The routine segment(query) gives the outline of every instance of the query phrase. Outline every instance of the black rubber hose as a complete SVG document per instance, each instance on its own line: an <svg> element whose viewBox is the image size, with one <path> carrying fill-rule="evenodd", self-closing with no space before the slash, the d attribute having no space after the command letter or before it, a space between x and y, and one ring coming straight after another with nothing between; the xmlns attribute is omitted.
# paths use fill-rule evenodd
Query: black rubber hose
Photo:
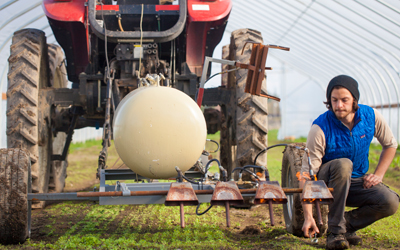
<svg viewBox="0 0 400 250"><path fill-rule="evenodd" d="M248 172L250 174L256 178L259 179L259 177L254 173L249 170L242 167L238 167L236 168L232 171L232 175L235 171L240 170L241 170L240 173L244 171Z"/></svg>
<svg viewBox="0 0 400 250"><path fill-rule="evenodd" d="M259 181L260 179L255 173L250 171L251 170L245 169L242 170L245 171L252 175L254 177L258 179Z"/></svg>
<svg viewBox="0 0 400 250"><path fill-rule="evenodd" d="M182 178L191 183L194 184L200 185L200 182L198 182L194 181L183 175L182 174Z"/></svg>
<svg viewBox="0 0 400 250"><path fill-rule="evenodd" d="M270 181L270 177L268 169L266 169L265 172L265 177L266 181Z"/></svg>
<svg viewBox="0 0 400 250"><path fill-rule="evenodd" d="M257 169L261 169L264 170L261 166L253 165L247 165L242 168L244 169L249 168L253 168L253 172L255 172L256 167Z"/></svg>
<svg viewBox="0 0 400 250"><path fill-rule="evenodd" d="M258 153L255 158L253 164L256 165L257 158L260 156L258 155L260 155L266 151L272 148L280 146L288 146L288 144L275 144L277 145L273 145L269 147L265 148Z"/></svg>
<svg viewBox="0 0 400 250"><path fill-rule="evenodd" d="M211 163L215 161L216 162L218 163L218 166L220 166L220 164L219 160L214 158L215 159L213 159L209 161L208 162L205 167L205 173L209 172L208 171L208 169Z"/></svg>
<svg viewBox="0 0 400 250"><path fill-rule="evenodd" d="M196 215L200 215L199 216L204 214L208 212L213 206L214 205L210 205L204 212L199 213L198 210L201 204L202 203L199 203L196 209Z"/></svg>
<svg viewBox="0 0 400 250"><path fill-rule="evenodd" d="M217 149L214 151L210 153L214 153L218 152L219 148L220 150L220 144L216 141L211 139L207 139L207 141L210 141L216 144L217 145Z"/></svg>
<svg viewBox="0 0 400 250"><path fill-rule="evenodd" d="M249 168L253 168L264 169L260 166L254 165L247 165L241 168L244 168L242 169Z"/></svg>
<svg viewBox="0 0 400 250"><path fill-rule="evenodd" d="M241 167L236 167L236 168L232 170L232 175L235 171L239 170L243 170L243 168Z"/></svg>

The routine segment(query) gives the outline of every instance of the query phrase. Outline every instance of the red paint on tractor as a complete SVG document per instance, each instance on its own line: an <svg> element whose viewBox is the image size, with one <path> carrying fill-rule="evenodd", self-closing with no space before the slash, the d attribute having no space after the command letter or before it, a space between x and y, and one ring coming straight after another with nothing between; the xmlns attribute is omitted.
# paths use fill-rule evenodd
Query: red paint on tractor
<svg viewBox="0 0 400 250"><path fill-rule="evenodd" d="M180 6L178 5L157 5L156 4L155 9L157 12L160 11L178 11L180 10Z"/></svg>
<svg viewBox="0 0 400 250"><path fill-rule="evenodd" d="M188 16L189 22L212 22L217 21L223 19L228 16L232 8L232 4L231 0L222 0L210 2L211 1L195 0L188 0Z"/></svg>
<svg viewBox="0 0 400 250"><path fill-rule="evenodd" d="M63 21L80 22L84 23L85 17L86 8L84 4L87 0L76 0L68 2L63 2L52 0L43 0L42 6L47 17L59 21Z"/></svg>
<svg viewBox="0 0 400 250"><path fill-rule="evenodd" d="M220 29L220 35L218 32L219 31L218 27L224 24L228 19L232 6L231 0L221 0L212 2L200 0L188 0L187 34L186 39L187 44L186 49L186 61L191 71L200 77L203 67L205 56L211 56L215 46L220 42L224 29ZM206 54L207 49L211 51L210 55ZM213 35L209 34L212 29L213 31ZM207 40L209 40L210 44L207 44ZM208 49L207 45L212 46ZM216 30L218 34L216 36Z"/></svg>
<svg viewBox="0 0 400 250"><path fill-rule="evenodd" d="M96 5L96 11L106 10L110 10L119 11L119 5L106 5L100 6L102 5Z"/></svg>

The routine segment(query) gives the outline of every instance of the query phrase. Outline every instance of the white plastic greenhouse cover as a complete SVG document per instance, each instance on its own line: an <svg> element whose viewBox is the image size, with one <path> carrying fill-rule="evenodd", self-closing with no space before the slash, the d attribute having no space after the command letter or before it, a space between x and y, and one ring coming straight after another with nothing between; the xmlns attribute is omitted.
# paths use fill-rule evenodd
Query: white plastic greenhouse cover
<svg viewBox="0 0 400 250"><path fill-rule="evenodd" d="M396 138L400 141L400 88L400 1L394 0L238 0L232 0L233 7L223 39L214 52L214 57L220 58L222 45L229 44L231 31L242 28L261 30L265 44L274 44L290 47L290 52L271 50L266 66L271 66L275 70L267 71L267 88L270 94L281 97L282 126L279 132L279 137L293 136L297 137L306 136L313 120L326 109L324 104L326 87L330 79L339 74L344 74L354 77L360 85L360 103L375 107L382 113L389 124ZM13 32L25 28L34 28L44 30L47 36L48 43L56 43L54 36L41 7L41 0L0 0L0 91L6 93L9 48ZM0 147L6 147L5 131L5 113L6 105L3 99L0 108ZM213 64L213 72L220 72L220 65ZM208 87L218 86L219 82L213 79ZM97 131L92 136L100 136L102 131Z"/></svg>

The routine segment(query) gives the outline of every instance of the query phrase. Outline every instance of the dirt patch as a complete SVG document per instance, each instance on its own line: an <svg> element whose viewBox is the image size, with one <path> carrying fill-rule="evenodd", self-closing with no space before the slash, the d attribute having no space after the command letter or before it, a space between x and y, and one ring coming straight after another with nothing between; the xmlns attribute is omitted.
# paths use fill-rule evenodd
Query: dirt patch
<svg viewBox="0 0 400 250"><path fill-rule="evenodd" d="M251 226L246 226L240 233L240 234L249 235L257 235L261 234L261 228L259 226L255 225L249 225Z"/></svg>
<svg viewBox="0 0 400 250"><path fill-rule="evenodd" d="M33 111L28 110L27 113L29 116L34 117L35 117L35 113L31 112Z"/></svg>

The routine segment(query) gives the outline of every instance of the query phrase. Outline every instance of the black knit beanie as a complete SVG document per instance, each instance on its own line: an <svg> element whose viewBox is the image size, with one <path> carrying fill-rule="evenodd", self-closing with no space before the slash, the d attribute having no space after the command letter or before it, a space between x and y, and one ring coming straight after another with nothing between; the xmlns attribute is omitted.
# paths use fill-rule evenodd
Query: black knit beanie
<svg viewBox="0 0 400 250"><path fill-rule="evenodd" d="M341 86L349 90L350 92L357 101L358 102L360 94L358 88L358 84L356 80L349 76L345 75L340 75L335 77L329 82L326 93L327 101L329 101L331 97L331 93L334 87L337 86Z"/></svg>

